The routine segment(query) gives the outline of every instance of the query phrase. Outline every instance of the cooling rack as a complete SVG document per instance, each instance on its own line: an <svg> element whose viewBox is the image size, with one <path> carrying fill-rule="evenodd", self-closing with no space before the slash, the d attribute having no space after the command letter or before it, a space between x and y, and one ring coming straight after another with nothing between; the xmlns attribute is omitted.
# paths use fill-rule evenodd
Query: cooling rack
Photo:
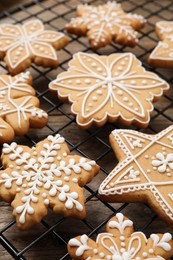
<svg viewBox="0 0 173 260"><path fill-rule="evenodd" d="M118 203L110 204L101 201L97 194L97 190L101 182L114 167L117 161L112 151L108 141L108 136L113 129L122 127L122 126L108 123L101 128L92 127L90 130L85 131L78 128L74 118L70 113L70 106L67 104L63 104L56 98L52 96L47 87L50 81L67 68L68 62L76 51L93 52L90 48L87 38L83 37L70 36L70 42L64 49L59 52L59 66L57 70L43 69L33 65L29 70L33 77L33 84L41 103L41 107L45 109L49 115L49 122L47 126L40 130L35 130L31 129L28 134L21 138L15 138L16 142L31 146L40 140L44 139L47 135L59 133L65 137L71 151L96 160L101 167L101 171L85 189L87 215L84 220L66 219L56 215L50 211L47 216L39 225L28 231L21 231L17 229L16 224L11 215L12 211L11 207L6 203L0 201L0 259L6 260L9 259L39 259L44 260L61 259L70 259L67 250L66 246L69 239L75 236L85 233L95 238L98 233L104 231L106 222L114 215L118 212L122 212L128 217L132 219L137 230L143 230L146 236L153 232L172 232L171 228L156 216L147 205L137 203L129 204L122 204ZM154 31L154 26L157 21L162 20L173 20L173 4L171 0L157 0L153 1L145 0L121 0L124 11L133 12L143 15L148 21L145 27L139 34L139 43L134 49L123 47L113 44L96 52L99 54L110 54L116 52L124 52L131 51L141 60L145 68L151 71L155 71L159 76L166 80L172 85L173 79L173 75L171 70L157 69L153 69L148 65L147 60L149 54L156 44L158 40ZM14 9L6 11L0 14L0 22L18 23L33 18L38 18L43 21L47 28L63 31L66 23L75 15L76 6L83 1L77 0L51 0L45 1L37 0L31 1ZM156 133L161 130L172 124L173 120L173 88L170 89L169 93L156 103L149 127L146 130L136 129L146 133ZM0 64L0 74L8 73L3 62ZM105 1L98 1L88 0L84 2L99 4Z"/></svg>

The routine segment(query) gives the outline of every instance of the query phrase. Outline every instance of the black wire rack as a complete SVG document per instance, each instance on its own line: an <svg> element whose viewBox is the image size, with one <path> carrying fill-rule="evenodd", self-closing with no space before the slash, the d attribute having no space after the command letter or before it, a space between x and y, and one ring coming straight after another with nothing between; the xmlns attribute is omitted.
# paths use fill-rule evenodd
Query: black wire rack
<svg viewBox="0 0 173 260"><path fill-rule="evenodd" d="M112 124L108 123L101 128L92 127L90 130L85 131L78 128L74 118L70 113L70 106L67 104L63 104L56 98L52 96L47 87L49 82L68 67L68 63L74 53L78 51L91 52L90 46L86 37L78 37L70 35L70 42L64 49L59 52L59 67L55 70L39 68L33 65L29 70L33 77L33 86L35 87L37 95L41 102L41 107L45 109L49 115L49 124L41 130L30 130L27 135L21 138L16 137L14 141L31 146L40 140L44 139L47 135L59 133L65 137L71 151L96 160L101 167L100 173L85 188L87 216L84 220L66 219L56 215L50 211L47 217L43 219L39 225L28 231L21 231L17 229L16 224L11 215L12 209L7 203L0 202L0 259L4 260L9 259L45 259L49 260L54 259L70 259L67 250L67 243L70 238L85 233L95 238L98 233L103 231L105 227L105 223L114 215L120 211L133 220L137 230L143 230L147 236L153 232L157 233L162 232L172 232L169 226L157 217L146 205L138 203L128 204L122 204L118 203L110 204L101 201L98 196L97 191L100 183L115 166L117 161L112 151L108 141L108 137L111 131L116 128L121 128L116 124ZM156 73L172 85L173 81L173 75L171 70L157 69L153 69L148 65L147 60L149 54L158 41L154 29L155 23L160 20L173 20L173 4L172 0L137 0L122 0L121 3L125 11L141 14L147 19L147 23L144 29L139 32L139 44L133 49L113 44L96 52L99 54L110 54L116 52L133 52L142 62L145 68ZM6 11L0 14L0 22L18 23L33 18L37 18L43 21L47 28L64 32L65 25L70 19L76 15L76 7L83 1L77 0L32 0L27 3L19 6L17 8ZM173 120L173 88L170 88L169 93L156 103L149 127L146 130L136 129L148 133L156 133L172 124ZM4 74L8 73L3 62L0 64L0 73ZM105 1L88 0L83 2L97 5Z"/></svg>

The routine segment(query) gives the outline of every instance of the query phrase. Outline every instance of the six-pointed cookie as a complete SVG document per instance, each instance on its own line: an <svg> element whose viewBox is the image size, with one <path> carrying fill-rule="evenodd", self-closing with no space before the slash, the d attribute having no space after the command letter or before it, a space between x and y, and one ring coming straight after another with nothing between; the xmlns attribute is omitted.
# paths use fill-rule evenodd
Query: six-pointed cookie
<svg viewBox="0 0 173 260"><path fill-rule="evenodd" d="M163 93L170 88L168 84L154 73L146 71L142 66L140 61L131 53L123 53L113 54L109 56L101 56L94 54L90 54L79 52L73 58L70 62L68 71L60 74L58 76L55 80L50 83L49 87L51 91L57 93L60 100L72 102L71 110L73 114L77 116L76 120L79 126L83 128L88 128L93 124L100 127L108 121L111 122L119 121L127 125L133 124L139 127L147 127L150 120L150 115L154 108L152 102L158 100Z"/></svg>
<svg viewBox="0 0 173 260"><path fill-rule="evenodd" d="M39 66L55 68L58 64L58 58L56 52L58 50L65 46L68 42L68 38L62 33L50 30L45 30L42 22L38 19L27 21L23 25L3 24L0 25L0 58L5 60L8 69L11 74L14 75L23 71L30 66L32 62Z"/></svg>
<svg viewBox="0 0 173 260"><path fill-rule="evenodd" d="M40 142L34 147L32 149L26 146L17 145L14 141L11 145L5 144L3 145L2 162L4 170L0 172L0 198L10 203L13 208L13 214L15 217L17 222L17 226L22 229L27 229L35 224L39 223L44 216L47 215L47 210L49 206L55 213L60 214L66 217L71 216L81 219L85 217L86 213L84 205L85 200L82 187L91 180L98 173L99 169L95 162L77 155L71 155L63 137L58 134L55 136L49 136L44 140Z"/></svg>
<svg viewBox="0 0 173 260"><path fill-rule="evenodd" d="M156 32L158 36L160 39L159 43L157 45L150 55L149 58L149 62L152 66L157 67L161 67L165 68L165 67L169 68L173 68L173 22L171 21L161 21L156 23Z"/></svg>
<svg viewBox="0 0 173 260"><path fill-rule="evenodd" d="M119 163L102 183L99 189L99 193L102 199L111 202L141 202L148 203L155 212L162 218L167 221L173 226L173 126L169 127L156 135L150 135L131 130L114 130L110 136L110 143L119 161Z"/></svg>
<svg viewBox="0 0 173 260"><path fill-rule="evenodd" d="M6 75L0 75L0 143L9 142L13 140L15 134L20 136L26 134L30 126L35 128L39 128L44 127L47 123L48 117L47 113L39 108L39 100L35 96L35 90L31 87L32 79L29 72L25 72L27 73L22 73L17 75L13 77Z"/></svg>
<svg viewBox="0 0 173 260"><path fill-rule="evenodd" d="M70 240L68 243L68 251L71 257L75 260L127 260L169 260L173 252L173 242L172 237L170 233L160 234L151 234L148 240L143 232L134 232L133 223L132 221L125 217L124 217L122 213L117 213L115 217L111 218L108 222L106 226L106 233L100 233L97 237L96 242L91 239L86 235L79 236Z"/></svg>
<svg viewBox="0 0 173 260"><path fill-rule="evenodd" d="M73 34L80 35L87 35L88 38L93 49L98 49L114 42L116 43L133 47L136 45L137 40L137 34L136 30L141 29L145 23L145 19L140 15L129 13L125 13L121 7L122 6L114 1L112 2L107 2L106 4L97 6L87 5L79 5L77 9L77 18L73 18L70 23L66 27L68 32Z"/></svg>

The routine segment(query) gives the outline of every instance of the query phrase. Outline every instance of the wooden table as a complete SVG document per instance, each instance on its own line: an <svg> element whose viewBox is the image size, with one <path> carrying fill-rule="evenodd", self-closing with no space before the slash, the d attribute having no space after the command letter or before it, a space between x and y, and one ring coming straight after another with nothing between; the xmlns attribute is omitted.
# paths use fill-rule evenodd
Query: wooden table
<svg viewBox="0 0 173 260"><path fill-rule="evenodd" d="M22 144L32 145L32 141L36 142L44 138L55 131L59 131L67 140L71 144L70 148L75 148L75 153L83 153L89 157L97 160L98 164L108 173L113 169L117 162L115 157L109 146L108 137L111 131L117 127L122 127L115 124L107 124L100 129L93 127L88 131L79 130L72 115L71 116L69 104L61 104L56 97L53 97L48 91L47 86L50 80L55 78L57 74L66 69L69 60L72 54L78 51L90 51L88 42L85 37L80 37L77 41L77 37L73 36L68 46L59 52L60 65L58 69L53 70L40 68L34 66L28 70L33 74L33 85L40 96L41 105L49 114L49 125L40 130L35 130L31 129L26 137L20 138L16 137L15 141ZM114 212L94 196L86 204L87 212L87 216L84 222L72 219L65 219L51 231L46 234L48 228L56 224L62 218L50 212L43 223L28 231L22 232L18 230L15 224L6 230L3 234L18 251L22 250L40 236L44 234L42 238L23 254L27 259L48 260L59 259L66 254L66 246L62 240L68 241L70 237L89 232L107 219ZM75 8L80 1L78 0L72 0L66 1L66 4L54 0L44 1L40 4L35 4L30 0L25 0L11 1L7 0L0 4L0 10L9 11L9 7L17 7L16 11L9 12L1 17L1 23L6 22L13 23L17 21L23 21L31 18L30 16L39 18L46 22L46 28L61 30L62 32L66 23L70 18L75 16ZM154 25L156 21L163 19L173 19L173 2L171 6L171 0L159 1L131 0L129 1L122 1L123 6L126 11L134 10L134 12L141 14L148 19L148 22L143 30L139 33L140 37L139 43L134 49L128 48L122 48L117 45L112 45L98 51L101 54L108 54L119 51L130 51L137 55L147 67L147 59L150 52L156 44L157 38L154 31ZM134 203L125 207L122 212L134 221L137 228L142 229L145 227L144 231L147 236L153 232L172 232L172 229L163 221L156 217L150 208L144 204ZM173 116L173 88L171 88L168 95L171 99L164 97L156 104L149 127L143 131L147 133L152 133L157 132L172 124ZM11 214L13 209L6 203L0 201L0 230L13 221ZM85 189L86 198L94 193L98 188L102 180L106 177L105 173L101 170L100 174L87 186L92 190ZM155 72L165 79L172 85L172 70L156 69ZM13 257L0 244L0 259L5 260L9 260ZM25 4L26 1L32 3L26 8L18 8L19 4ZM3 62L0 68L0 73L7 73ZM118 209L122 204L111 204L113 210ZM97 4L103 1L94 1ZM57 234L62 238L59 241ZM104 226L99 231L104 231ZM90 227L85 224L89 223Z"/></svg>

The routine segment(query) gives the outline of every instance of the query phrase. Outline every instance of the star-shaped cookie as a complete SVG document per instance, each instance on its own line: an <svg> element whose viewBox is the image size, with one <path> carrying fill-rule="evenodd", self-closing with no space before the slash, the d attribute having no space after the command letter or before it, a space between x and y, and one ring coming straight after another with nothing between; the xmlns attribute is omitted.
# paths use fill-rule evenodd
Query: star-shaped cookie
<svg viewBox="0 0 173 260"><path fill-rule="evenodd" d="M68 38L62 33L50 30L45 30L42 22L38 19L34 20L27 21L21 25L5 24L2 23L0 26L0 59L4 59L10 74L15 75L23 71L30 66L32 62L39 66L55 68L58 64L58 58L56 52L58 50L65 46L68 42Z"/></svg>
<svg viewBox="0 0 173 260"><path fill-rule="evenodd" d="M146 22L144 18L140 15L129 13L125 13L120 5L114 1L112 2L107 2L106 4L97 6L87 5L79 5L77 9L77 18L73 18L70 23L66 25L67 31L70 33L78 35L87 35L88 38L93 49L98 49L114 42L122 45L126 45L131 47L135 46L138 40L136 31L142 28Z"/></svg>
<svg viewBox="0 0 173 260"><path fill-rule="evenodd" d="M59 74L57 78L48 85L51 91L57 93L59 98L63 101L68 101L72 104L71 109L73 114L77 116L76 120L79 126L84 129L89 128L93 124L99 127L105 124L107 121L112 122L119 121L127 125L133 124L139 127L147 127L150 120L150 115L154 108L152 102L158 100L162 94L168 90L169 86L168 84L154 73L146 71L142 66L141 62L131 53L120 53L104 56L79 52L73 58L70 62L68 71Z"/></svg>
<svg viewBox="0 0 173 260"><path fill-rule="evenodd" d="M39 100L35 96L35 90L31 87L32 79L29 72L25 72L17 75L13 77L6 75L0 75L0 143L9 142L13 140L15 134L20 136L26 134L30 126L35 128L39 128L44 127L47 123L48 117L47 113L39 108Z"/></svg>
<svg viewBox="0 0 173 260"><path fill-rule="evenodd" d="M26 146L18 145L14 142L10 145L6 144L3 145L2 157L2 163L4 170L0 172L0 198L12 204L13 210L13 215L16 217L17 225L20 229L27 229L40 222L43 217L47 215L48 206L56 213L63 215L66 217L71 216L78 218L84 218L86 214L84 204L85 200L82 187L92 179L99 172L99 167L95 162L77 155L71 155L63 137L58 134L55 136L49 136L44 140L38 143L36 147L30 148Z"/></svg>
<svg viewBox="0 0 173 260"><path fill-rule="evenodd" d="M143 232L134 232L133 223L132 221L125 217L124 217L122 213L117 213L115 217L111 218L108 222L106 226L106 233L100 233L97 237L96 242L91 239L86 235L79 236L70 240L68 243L68 250L71 257L75 260L127 260L169 260L173 252L173 242L172 237L170 233L160 234L151 234L148 240Z"/></svg>
<svg viewBox="0 0 173 260"><path fill-rule="evenodd" d="M152 52L149 57L149 62L152 66L157 67L161 67L165 68L165 67L169 68L173 68L173 22L171 21L161 21L156 23L156 32L160 40L156 47L155 48Z"/></svg>
<svg viewBox="0 0 173 260"><path fill-rule="evenodd" d="M110 143L119 161L119 163L102 183L99 189L99 193L102 199L111 202L141 202L148 203L155 212L162 218L167 221L173 226L173 126L169 127L156 135L150 135L131 130L114 130L110 136Z"/></svg>

